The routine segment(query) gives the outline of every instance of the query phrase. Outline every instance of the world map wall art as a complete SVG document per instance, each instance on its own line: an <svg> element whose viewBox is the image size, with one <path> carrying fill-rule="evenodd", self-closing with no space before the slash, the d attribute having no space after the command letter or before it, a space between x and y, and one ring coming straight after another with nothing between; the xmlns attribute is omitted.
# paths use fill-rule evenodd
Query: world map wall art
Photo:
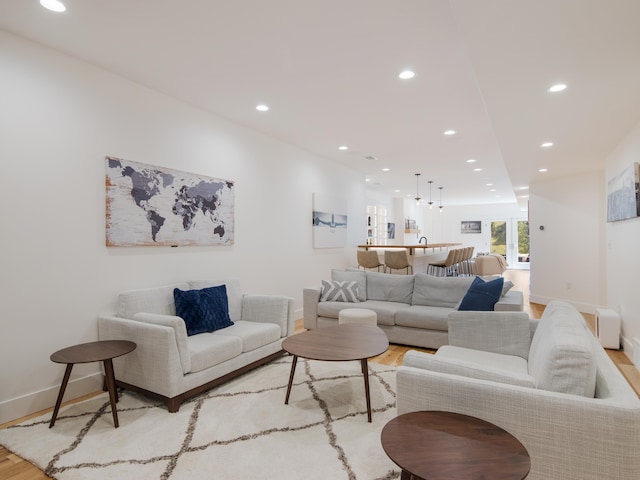
<svg viewBox="0 0 640 480"><path fill-rule="evenodd" d="M232 245L234 241L234 182L106 156L106 246L145 246Z"/></svg>

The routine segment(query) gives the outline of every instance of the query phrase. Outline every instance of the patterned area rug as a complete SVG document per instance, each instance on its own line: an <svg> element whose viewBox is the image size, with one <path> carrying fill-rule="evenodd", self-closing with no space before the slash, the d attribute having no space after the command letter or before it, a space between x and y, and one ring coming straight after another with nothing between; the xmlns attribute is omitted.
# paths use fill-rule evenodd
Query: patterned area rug
<svg viewBox="0 0 640 480"><path fill-rule="evenodd" d="M299 360L288 406L284 401L290 369L290 357L283 357L182 404L178 413L169 414L165 407L148 398L124 391L118 404L119 429L114 428L107 393L62 409L53 428L49 429L50 413L0 431L0 444L36 465L51 477L62 480L89 479L276 479L314 479L387 480L400 478L400 470L385 454L380 443L380 433L384 425L395 416L395 368L369 362L372 414L372 423L367 422L364 384L359 362L327 362Z"/></svg>

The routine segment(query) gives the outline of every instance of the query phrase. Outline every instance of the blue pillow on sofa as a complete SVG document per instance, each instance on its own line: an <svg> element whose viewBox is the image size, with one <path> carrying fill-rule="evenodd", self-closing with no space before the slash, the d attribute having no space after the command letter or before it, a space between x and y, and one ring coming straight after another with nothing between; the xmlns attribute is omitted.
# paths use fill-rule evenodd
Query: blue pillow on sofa
<svg viewBox="0 0 640 480"><path fill-rule="evenodd" d="M486 282L481 277L475 277L467 292L459 305L458 310L477 311L493 311L495 304L500 298L504 283L504 279L502 277Z"/></svg>
<svg viewBox="0 0 640 480"><path fill-rule="evenodd" d="M227 293L225 284L199 290L188 290L184 291L177 288L173 291L176 310L176 315L182 318L185 322L188 336L206 332L210 332L230 326L234 324L229 317L229 311Z"/></svg>

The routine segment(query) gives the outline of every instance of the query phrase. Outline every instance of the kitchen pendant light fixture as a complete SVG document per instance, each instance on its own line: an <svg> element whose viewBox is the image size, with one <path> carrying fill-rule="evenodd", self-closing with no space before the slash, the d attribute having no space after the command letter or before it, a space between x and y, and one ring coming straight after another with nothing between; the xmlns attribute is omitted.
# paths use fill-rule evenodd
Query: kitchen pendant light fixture
<svg viewBox="0 0 640 480"><path fill-rule="evenodd" d="M442 200L442 191L443 187L441 186L439 187L438 187L440 191L440 199L439 204L440 202L439 209L440 213L442 213L443 209Z"/></svg>
<svg viewBox="0 0 640 480"><path fill-rule="evenodd" d="M416 205L419 206L421 198L419 194L419 178L421 174L419 173L417 173L415 174L416 178L416 182L417 186L416 191L416 195L415 199L416 201Z"/></svg>
<svg viewBox="0 0 640 480"><path fill-rule="evenodd" d="M432 209L433 204L432 197L432 188L433 180L430 180L428 181L429 185L429 199L428 206L429 204L429 209Z"/></svg>

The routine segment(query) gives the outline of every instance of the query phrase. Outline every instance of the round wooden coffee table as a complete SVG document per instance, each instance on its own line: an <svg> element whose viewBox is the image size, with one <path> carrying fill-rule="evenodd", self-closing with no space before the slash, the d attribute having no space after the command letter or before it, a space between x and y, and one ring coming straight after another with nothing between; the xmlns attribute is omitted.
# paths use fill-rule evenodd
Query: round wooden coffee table
<svg viewBox="0 0 640 480"><path fill-rule="evenodd" d="M400 415L386 424L381 433L381 443L386 453L402 470L401 480L415 479L444 480L483 478L495 480L522 480L528 475L531 465L529 454L520 441L498 426L474 417L450 412L436 411L421 411Z"/></svg>
<svg viewBox="0 0 640 480"><path fill-rule="evenodd" d="M364 380L368 419L371 423L371 408L367 359L384 353L389 347L388 339L385 333L376 326L365 324L344 324L336 326L319 328L288 337L282 342L282 348L293 356L291 371L284 404L288 403L298 357L324 361L350 361L355 360L360 361Z"/></svg>
<svg viewBox="0 0 640 480"><path fill-rule="evenodd" d="M102 361L104 365L105 373L105 382L109 393L115 429L119 427L116 407L117 397L112 359L129 353L137 347L136 343L130 341L118 340L109 340L86 343L72 346L58 351L52 354L50 358L53 362L67 364L63 379L49 427L50 428L54 426L67 384L74 364L79 363L88 363Z"/></svg>

